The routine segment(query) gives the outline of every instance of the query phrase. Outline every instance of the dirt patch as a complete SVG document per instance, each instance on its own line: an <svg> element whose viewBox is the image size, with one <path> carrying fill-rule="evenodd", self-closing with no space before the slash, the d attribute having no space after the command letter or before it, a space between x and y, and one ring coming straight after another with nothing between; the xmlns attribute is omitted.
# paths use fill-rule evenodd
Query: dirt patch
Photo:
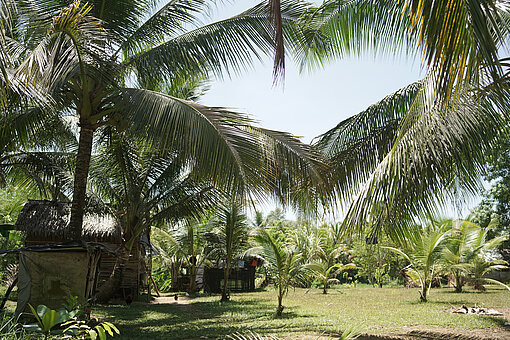
<svg viewBox="0 0 510 340"><path fill-rule="evenodd" d="M412 327L405 327L400 331L394 333L377 335L373 334L362 334L356 339L361 340L510 340L510 326L480 329L472 329L468 330L462 329L439 328L423 326L414 326ZM340 334L325 334L323 335L299 335L286 338L295 340L299 339L316 340L322 340L340 338ZM510 315L510 308L505 309L506 315Z"/></svg>
<svg viewBox="0 0 510 340"><path fill-rule="evenodd" d="M150 303L153 304L164 304L185 305L190 305L191 301L192 300L188 297L182 296L178 296L177 301L174 296L160 296L162 297L157 297Z"/></svg>
<svg viewBox="0 0 510 340"><path fill-rule="evenodd" d="M506 340L510 339L510 328L502 328L504 327L485 329L468 330L437 328L432 328L416 327L418 328L397 334L383 334L379 335L369 334L362 334L356 339L359 340ZM321 336L313 335L299 335L286 338L295 340L299 339L314 340L323 340L340 338L341 334L330 334Z"/></svg>
<svg viewBox="0 0 510 340"><path fill-rule="evenodd" d="M177 300L176 300L174 295L166 295L158 297L157 297L153 300L151 302L147 302L139 301L133 302L133 304L142 305L159 305L163 304L170 305L174 305L180 308L187 309L187 310L192 308L191 300L189 297L183 296L178 296Z"/></svg>

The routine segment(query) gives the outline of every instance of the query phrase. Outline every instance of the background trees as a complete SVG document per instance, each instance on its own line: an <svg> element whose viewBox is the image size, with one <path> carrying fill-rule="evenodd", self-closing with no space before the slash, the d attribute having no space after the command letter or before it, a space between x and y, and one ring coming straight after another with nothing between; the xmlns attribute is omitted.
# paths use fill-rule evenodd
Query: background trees
<svg viewBox="0 0 510 340"><path fill-rule="evenodd" d="M488 172L484 179L493 185L484 192L482 201L471 213L469 219L475 223L483 227L492 226L489 236L497 236L508 235L510 232L510 217L509 213L510 209L509 203L510 199L510 147L508 134L505 130L501 135L489 156L488 165ZM510 262L510 242L507 240L500 245L499 249L506 260Z"/></svg>

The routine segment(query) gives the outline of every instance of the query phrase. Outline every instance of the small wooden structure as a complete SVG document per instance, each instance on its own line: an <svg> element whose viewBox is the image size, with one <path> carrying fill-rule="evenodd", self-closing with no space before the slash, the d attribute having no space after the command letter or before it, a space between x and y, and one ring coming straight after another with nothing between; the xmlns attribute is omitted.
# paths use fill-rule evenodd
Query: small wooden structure
<svg viewBox="0 0 510 340"><path fill-rule="evenodd" d="M255 290L255 277L256 267L262 265L264 260L259 256L250 256L243 261L239 261L236 266L233 266L230 273L228 283L228 290L232 292L246 292ZM210 268L205 268L204 273L204 291L211 293L220 293L223 286L224 276L224 269L217 266Z"/></svg>
<svg viewBox="0 0 510 340"><path fill-rule="evenodd" d="M71 203L42 200L30 200L25 205L20 213L16 223L17 229L26 233L26 246L63 243L70 241L69 232L69 226ZM115 252L121 244L121 226L119 221L111 215L106 214L102 215L91 213L85 213L83 221L82 241L100 243L103 249L100 253L100 257L94 287L99 288L110 277L116 261ZM129 260L123 270L123 280L121 284L121 291L117 294L121 296L127 294L137 295L140 290L147 288L146 257L145 247L138 242L133 247ZM64 253L60 261L64 263L72 259Z"/></svg>

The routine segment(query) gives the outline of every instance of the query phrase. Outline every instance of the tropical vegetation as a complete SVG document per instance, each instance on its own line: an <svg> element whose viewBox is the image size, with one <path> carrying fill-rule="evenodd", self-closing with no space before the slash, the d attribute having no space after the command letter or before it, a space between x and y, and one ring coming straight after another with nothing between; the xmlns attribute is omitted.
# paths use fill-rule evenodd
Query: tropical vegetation
<svg viewBox="0 0 510 340"><path fill-rule="evenodd" d="M510 7L506 1L420 0L389 1L355 0L329 0L318 6L299 0L269 0L228 19L203 24L214 1L199 0L45 1L4 1L0 2L0 217L0 244L3 249L23 246L23 237L13 226L24 201L35 198L71 202L68 240L82 242L84 210L113 216L122 228L111 277L95 292L94 301L108 303L120 290L126 265L141 239L147 240L147 252L155 255L147 267L147 283L173 294L177 305L181 288L198 303L235 321L245 316L238 302L254 298L228 291L232 272L248 257L261 289L273 283L277 301L275 324L303 311L287 297L298 294L302 300L318 286L324 293L315 297L324 305L335 305L329 297L350 287L357 299L364 300L357 285L376 284L382 289L365 288L371 297L395 293L387 284L419 285L420 301L430 301L432 285L451 285L457 294L473 288L484 292L488 283L510 288L490 277L491 272L509 268L501 255L508 246L508 61L506 57L510 26ZM289 133L260 128L251 116L221 107L211 107L197 103L211 79L240 74L262 56L274 55L273 77L275 84L283 79L285 52L293 56L301 68L318 67L336 58L367 53L403 53L422 60L425 78L406 86L330 129L309 145ZM56 327L84 338L100 337L117 329L106 321L92 326L74 317L82 310L54 310L41 305L32 309L38 323L33 327L48 337ZM437 219L439 208L481 191L483 174L494 185L469 221ZM223 271L220 302L201 296L201 273L209 266ZM281 208L249 219L250 207L273 201L298 212L296 221L287 220ZM10 293L16 281L15 256L1 257L0 268ZM13 338L23 333L9 317L3 317L0 331ZM345 207L343 222L317 222ZM263 312L249 311L265 321L271 304L264 297ZM342 333L324 322L329 315L314 311L327 331ZM104 306L99 311L107 318L117 314L115 307ZM354 334L355 324L342 324L345 339ZM419 309L431 313L431 309L420 303ZM197 313L215 319L207 310Z"/></svg>

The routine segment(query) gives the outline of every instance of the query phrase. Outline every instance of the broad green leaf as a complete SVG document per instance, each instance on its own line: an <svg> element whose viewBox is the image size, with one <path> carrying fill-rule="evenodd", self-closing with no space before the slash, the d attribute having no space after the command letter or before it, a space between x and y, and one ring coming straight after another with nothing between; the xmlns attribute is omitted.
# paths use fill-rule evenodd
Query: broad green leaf
<svg viewBox="0 0 510 340"><path fill-rule="evenodd" d="M104 329L109 335L113 337L114 335L111 327L106 323L103 323L101 324Z"/></svg>
<svg viewBox="0 0 510 340"><path fill-rule="evenodd" d="M42 318L43 327L45 332L50 332L51 328L58 324L59 314L54 310L50 310L46 312Z"/></svg>
<svg viewBox="0 0 510 340"><path fill-rule="evenodd" d="M106 338L106 334L104 328L100 325L99 325L95 327L95 329L97 332L99 336L100 340L105 340Z"/></svg>

